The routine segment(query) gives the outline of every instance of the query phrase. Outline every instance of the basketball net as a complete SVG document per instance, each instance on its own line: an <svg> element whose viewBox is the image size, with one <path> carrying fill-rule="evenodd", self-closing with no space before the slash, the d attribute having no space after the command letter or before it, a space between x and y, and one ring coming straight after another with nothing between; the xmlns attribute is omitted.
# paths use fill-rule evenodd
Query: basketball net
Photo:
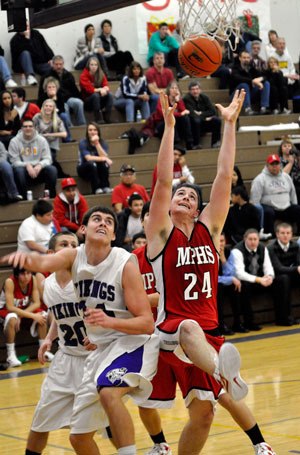
<svg viewBox="0 0 300 455"><path fill-rule="evenodd" d="M236 7L238 0L178 0L179 6L179 13L181 24L181 35L183 40L192 39L202 34L205 34L212 39L217 39L222 42L228 41L230 46L233 51L235 50L239 40L239 31L240 27L236 15ZM234 39L231 38L233 34Z"/></svg>

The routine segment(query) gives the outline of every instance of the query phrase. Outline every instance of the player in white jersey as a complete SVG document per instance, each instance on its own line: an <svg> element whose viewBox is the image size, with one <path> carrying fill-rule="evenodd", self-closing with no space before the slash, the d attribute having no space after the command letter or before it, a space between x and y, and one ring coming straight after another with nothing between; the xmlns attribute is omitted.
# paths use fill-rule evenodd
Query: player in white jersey
<svg viewBox="0 0 300 455"><path fill-rule="evenodd" d="M70 426L75 394L81 384L85 359L89 353L84 347L84 342L86 335L84 324L79 310L77 298L71 278L71 273L64 270L52 274L43 281L43 300L53 315L51 326L46 338L39 350L39 359L42 365L45 361L45 352L50 349L54 339L59 338L59 349L55 355L47 376L43 382L40 399L35 411L27 443L26 455L32 455L41 454L46 446L49 432L58 429ZM49 252L55 253L65 248L71 248L75 249L78 245L78 239L76 234L60 232L51 237L49 244Z"/></svg>
<svg viewBox="0 0 300 455"><path fill-rule="evenodd" d="M83 220L85 240L85 245L75 250L66 249L53 255L43 256L33 253L16 252L1 259L11 264L25 265L28 269L36 271L48 271L53 272L61 269L71 271L79 298L79 307L83 310L88 338L99 347L87 358L81 386L76 396L71 423L71 442L77 455L99 455L98 447L93 439L94 431L86 433L88 426L93 419L92 411L96 403L101 404L107 414L114 441L120 455L136 455L133 423L122 398L130 394L138 404L150 395L152 388L150 381L155 374L158 354L158 337L153 335L154 325L152 314L137 265L129 253L120 249L111 247L111 242L115 239L116 221L115 214L109 209L102 207L94 207L86 213ZM93 385L90 378L94 379Z"/></svg>

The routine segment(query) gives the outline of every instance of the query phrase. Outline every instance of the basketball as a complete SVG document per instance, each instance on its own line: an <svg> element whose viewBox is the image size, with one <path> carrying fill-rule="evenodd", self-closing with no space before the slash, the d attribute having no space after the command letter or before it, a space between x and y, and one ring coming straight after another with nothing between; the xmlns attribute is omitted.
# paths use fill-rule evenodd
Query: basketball
<svg viewBox="0 0 300 455"><path fill-rule="evenodd" d="M195 37L192 37L186 40L179 49L178 55L179 63L184 71L191 76L202 77L208 76L217 70L221 63L222 59L222 51L220 46L215 39L211 39L206 36L199 36Z"/></svg>

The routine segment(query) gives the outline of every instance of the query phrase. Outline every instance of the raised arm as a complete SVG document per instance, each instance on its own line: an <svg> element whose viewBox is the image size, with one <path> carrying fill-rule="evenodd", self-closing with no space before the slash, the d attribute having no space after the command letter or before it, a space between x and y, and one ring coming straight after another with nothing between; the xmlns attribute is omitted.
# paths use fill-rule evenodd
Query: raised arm
<svg viewBox="0 0 300 455"><path fill-rule="evenodd" d="M174 146L174 129L175 123L174 112L176 108L176 103L170 108L167 94L160 93L160 99L165 125L164 132L160 146L157 163L157 178L151 202L149 216L149 220L147 224L146 233L148 241L148 250L151 258L155 257L163 248L165 244L173 225L169 216L169 211L172 193L173 170L174 162L173 152Z"/></svg>
<svg viewBox="0 0 300 455"><path fill-rule="evenodd" d="M222 142L218 158L217 169L217 174L213 183L210 197L210 201L200 215L200 219L208 228L215 242L217 249L219 244L219 237L229 210L231 186L232 174L235 160L236 146L236 122L244 102L245 94L244 90L235 92L232 102L226 108L219 104L216 105L224 121L224 128Z"/></svg>

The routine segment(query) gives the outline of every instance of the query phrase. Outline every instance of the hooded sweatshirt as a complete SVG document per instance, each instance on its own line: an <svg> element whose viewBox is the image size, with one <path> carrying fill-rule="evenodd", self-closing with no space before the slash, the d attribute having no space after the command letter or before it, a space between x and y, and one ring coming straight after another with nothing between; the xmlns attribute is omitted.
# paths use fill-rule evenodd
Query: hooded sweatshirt
<svg viewBox="0 0 300 455"><path fill-rule="evenodd" d="M24 139L22 130L20 130L15 138L13 138L10 142L8 150L9 155L9 159L13 167L26 167L27 164L31 164L33 166L40 164L43 168L52 164L51 152L47 141L44 137L40 135L35 131L32 139L28 140Z"/></svg>
<svg viewBox="0 0 300 455"><path fill-rule="evenodd" d="M284 210L294 204L298 204L295 188L291 178L287 173L280 171L279 175L272 175L266 166L261 173L253 180L251 187L250 199L253 204L264 204L270 206L274 209L280 211Z"/></svg>
<svg viewBox="0 0 300 455"><path fill-rule="evenodd" d="M88 210L88 205L86 200L77 190L73 203L69 203L66 198L64 192L59 193L55 198L53 204L54 210L53 215L61 227L67 227L70 231L75 232L77 231L81 224L84 213Z"/></svg>

